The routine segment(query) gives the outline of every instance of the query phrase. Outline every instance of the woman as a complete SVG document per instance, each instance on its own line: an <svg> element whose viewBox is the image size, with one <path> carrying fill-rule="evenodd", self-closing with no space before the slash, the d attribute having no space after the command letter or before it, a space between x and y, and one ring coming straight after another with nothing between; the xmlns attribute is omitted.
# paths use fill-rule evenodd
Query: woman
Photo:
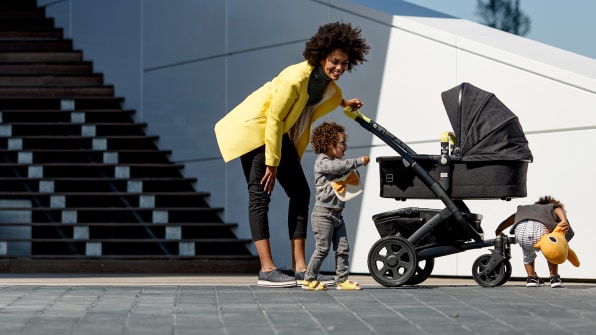
<svg viewBox="0 0 596 335"><path fill-rule="evenodd" d="M370 48L360 34L361 30L348 23L336 22L321 26L306 44L303 54L305 61L285 68L278 75L251 94L216 124L215 131L221 153L226 162L240 157L249 192L249 224L261 265L258 277L258 286L281 287L296 286L296 279L302 280L307 266L305 258L305 244L308 222L308 207L310 200L310 190L301 165L300 160L309 143L311 127L315 120L331 112L339 106L359 108L363 105L358 98L343 100L341 89L335 83L346 71L350 72L357 65L363 63ZM276 178L289 198L288 225L293 261L291 273L284 273L276 268L270 251L268 213L271 193L275 185ZM333 280L321 278L323 282Z"/></svg>

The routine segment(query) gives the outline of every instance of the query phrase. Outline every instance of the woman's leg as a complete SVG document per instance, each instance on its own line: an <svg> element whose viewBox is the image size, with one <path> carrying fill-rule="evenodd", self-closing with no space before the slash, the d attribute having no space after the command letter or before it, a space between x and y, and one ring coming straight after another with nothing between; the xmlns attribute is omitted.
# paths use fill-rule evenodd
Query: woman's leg
<svg viewBox="0 0 596 335"><path fill-rule="evenodd" d="M280 164L277 171L277 178L281 186L289 197L288 220L288 228L289 238L291 242L292 256L292 267L297 271L304 271L307 266L305 258L305 241L307 234L309 206L310 200L310 188L305 176L295 147L288 136L284 135L282 143L282 151Z"/></svg>
<svg viewBox="0 0 596 335"><path fill-rule="evenodd" d="M304 272L307 267L305 259L306 259L305 253L305 249L306 241L304 238L295 238L291 240L292 258L292 267L295 271L300 272ZM301 262L302 259L305 262Z"/></svg>
<svg viewBox="0 0 596 335"><path fill-rule="evenodd" d="M276 268L270 251L268 214L270 199L270 194L264 191L263 187L260 182L266 170L265 161L264 147L260 147L242 156L241 161L248 188L249 198L248 213L249 211L249 222L251 233L261 264L261 271L266 272L270 271Z"/></svg>

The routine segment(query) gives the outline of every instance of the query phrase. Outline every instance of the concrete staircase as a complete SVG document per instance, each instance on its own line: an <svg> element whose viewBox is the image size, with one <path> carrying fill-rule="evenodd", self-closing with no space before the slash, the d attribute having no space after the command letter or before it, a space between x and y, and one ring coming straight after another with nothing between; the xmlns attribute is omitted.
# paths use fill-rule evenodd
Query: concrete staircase
<svg viewBox="0 0 596 335"><path fill-rule="evenodd" d="M250 253L246 245L252 241L237 238L233 231L237 224L222 222L219 215L224 209L210 207L206 200L208 193L195 191L196 178L184 178L181 172L184 166L169 161L170 151L156 147L158 137L145 134L146 124L133 122L134 110L121 109L123 98L114 96L114 86L104 84L102 74L95 73L91 62L83 61L82 50L73 50L72 41L63 38L62 30L54 26L53 19L46 18L44 9L36 7L36 0L0 0L0 272L96 272L129 273L255 273L259 267L258 258Z"/></svg>

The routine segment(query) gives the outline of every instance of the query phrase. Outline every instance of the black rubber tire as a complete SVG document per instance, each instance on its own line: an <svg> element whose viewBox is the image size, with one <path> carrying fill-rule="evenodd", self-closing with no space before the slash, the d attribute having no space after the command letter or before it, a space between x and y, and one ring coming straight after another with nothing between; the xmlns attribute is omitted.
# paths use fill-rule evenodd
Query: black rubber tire
<svg viewBox="0 0 596 335"><path fill-rule="evenodd" d="M502 263L505 268L504 270L505 274L505 275L502 279L497 285L498 286L505 284L510 278L512 274L512 267L510 261L506 259Z"/></svg>
<svg viewBox="0 0 596 335"><path fill-rule="evenodd" d="M371 276L380 284L389 287L397 287L406 284L413 277L417 270L418 264L415 248L409 241L401 237L393 236L387 236L374 243L369 252L368 259L368 266Z"/></svg>
<svg viewBox="0 0 596 335"><path fill-rule="evenodd" d="M431 274L434 268L434 258L423 260L419 260L414 274L404 285L417 285L425 281Z"/></svg>
<svg viewBox="0 0 596 335"><path fill-rule="evenodd" d="M511 275L511 267L510 263L506 260L502 262L495 267L491 272L487 273L485 268L487 268L491 258L491 254L486 254L478 257L474 262L472 268L472 275L474 279L480 286L487 287L492 287L504 284L508 280ZM504 262L508 262L508 267Z"/></svg>

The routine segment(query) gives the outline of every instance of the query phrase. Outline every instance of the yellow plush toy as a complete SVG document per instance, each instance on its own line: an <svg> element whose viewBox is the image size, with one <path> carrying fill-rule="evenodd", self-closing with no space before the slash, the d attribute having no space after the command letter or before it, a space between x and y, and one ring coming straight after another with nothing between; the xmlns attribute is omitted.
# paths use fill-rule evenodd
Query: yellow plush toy
<svg viewBox="0 0 596 335"><path fill-rule="evenodd" d="M545 235L536 243L534 247L541 250L542 253L549 262L556 264L562 264L565 260L569 260L574 266L579 267L580 262L575 252L570 248L563 232L560 226L557 226L554 231Z"/></svg>

